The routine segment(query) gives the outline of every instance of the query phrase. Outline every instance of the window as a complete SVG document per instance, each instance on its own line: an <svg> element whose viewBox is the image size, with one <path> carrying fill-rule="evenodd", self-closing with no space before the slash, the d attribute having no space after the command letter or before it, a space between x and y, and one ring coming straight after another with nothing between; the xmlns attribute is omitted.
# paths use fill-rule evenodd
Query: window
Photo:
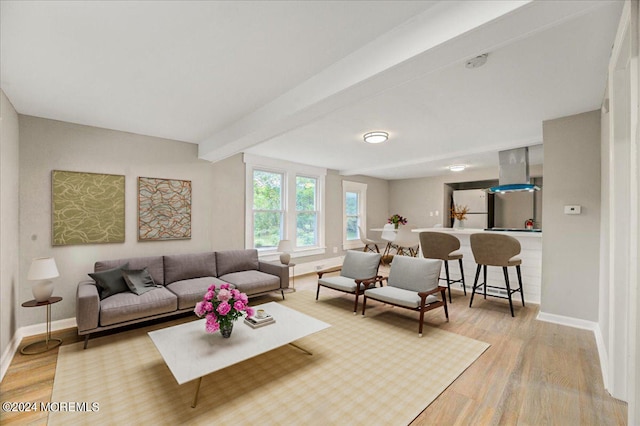
<svg viewBox="0 0 640 426"><path fill-rule="evenodd" d="M297 176L296 179L296 243L297 247L311 247L316 246L318 242L317 233L318 224L317 220L318 216L317 205L317 179L312 177L307 177Z"/></svg>
<svg viewBox="0 0 640 426"><path fill-rule="evenodd" d="M247 207L246 222L246 247L258 249L261 257L271 261L270 255L277 259L277 244L282 239L292 240L294 247L293 256L322 254L325 250L324 245L324 178L327 170L318 168L245 154L244 159L246 166L246 203Z"/></svg>
<svg viewBox="0 0 640 426"><path fill-rule="evenodd" d="M283 220L284 216L283 201L283 182L284 178L282 173L277 173L261 170L253 170L253 234L254 248L276 248L283 235Z"/></svg>
<svg viewBox="0 0 640 426"><path fill-rule="evenodd" d="M362 228L366 233L366 193L367 185L360 183L347 181L343 181L343 250L352 249L362 246L359 233L358 227Z"/></svg>

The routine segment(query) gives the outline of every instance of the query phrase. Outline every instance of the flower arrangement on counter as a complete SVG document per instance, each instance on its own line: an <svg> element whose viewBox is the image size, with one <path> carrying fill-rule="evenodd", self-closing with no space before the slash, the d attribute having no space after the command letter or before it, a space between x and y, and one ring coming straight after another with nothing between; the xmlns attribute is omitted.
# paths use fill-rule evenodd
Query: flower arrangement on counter
<svg viewBox="0 0 640 426"><path fill-rule="evenodd" d="M195 314L199 317L206 317L206 323L205 328L207 333L214 333L222 328L227 328L232 327L234 321L241 317L244 312L248 316L254 316L253 308L248 306L248 296L235 289L230 289L230 285L225 283L221 285L216 294L216 285L211 285L201 301L197 303L194 309Z"/></svg>
<svg viewBox="0 0 640 426"><path fill-rule="evenodd" d="M393 224L397 230L399 224L405 225L408 223L407 219L397 214L395 214L388 218L388 223Z"/></svg>
<svg viewBox="0 0 640 426"><path fill-rule="evenodd" d="M458 219L456 220L462 221L467 219L468 218L466 216L470 209L466 206L458 205L454 205L450 210L451 214L451 218Z"/></svg>

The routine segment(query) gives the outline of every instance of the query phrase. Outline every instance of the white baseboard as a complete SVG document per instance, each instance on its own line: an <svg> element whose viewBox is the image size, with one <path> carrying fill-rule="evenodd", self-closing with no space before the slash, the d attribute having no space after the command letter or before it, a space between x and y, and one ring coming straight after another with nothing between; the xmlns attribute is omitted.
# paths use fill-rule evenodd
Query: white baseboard
<svg viewBox="0 0 640 426"><path fill-rule="evenodd" d="M14 356L17 352L23 338L35 335L46 333L46 323L41 323L19 328L12 338L8 346L2 355L0 362L0 381L2 381L9 367ZM69 318L61 320L52 321L51 326L51 330L54 331L76 327L77 327L76 318Z"/></svg>
<svg viewBox="0 0 640 426"><path fill-rule="evenodd" d="M594 331L598 328L598 323L596 322L585 320L554 314L546 313L542 311L538 313L537 320L563 325L575 328L584 329Z"/></svg>
<svg viewBox="0 0 640 426"><path fill-rule="evenodd" d="M608 373L608 356L601 331L600 326L597 322L579 319L553 314L543 312L539 312L537 319L538 320L557 324L582 329L593 331L599 357L600 364L600 368L605 389L610 393Z"/></svg>
<svg viewBox="0 0 640 426"><path fill-rule="evenodd" d="M295 276L305 275L307 274L314 273L319 270L342 265L344 260L344 256L339 256L337 257L329 258L316 261L296 264L294 271Z"/></svg>

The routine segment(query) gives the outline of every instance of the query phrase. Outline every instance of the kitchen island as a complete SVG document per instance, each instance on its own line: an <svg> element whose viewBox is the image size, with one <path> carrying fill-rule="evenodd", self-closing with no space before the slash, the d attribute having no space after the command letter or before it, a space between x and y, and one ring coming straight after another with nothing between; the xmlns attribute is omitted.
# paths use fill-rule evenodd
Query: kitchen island
<svg viewBox="0 0 640 426"><path fill-rule="evenodd" d="M468 228L440 228L417 228L411 231L416 232L445 232L456 236L460 241L461 246L459 251L464 255L463 262L466 283L469 297L473 284L477 267L470 246L470 235L474 233L492 233L512 236L521 243L521 253L517 256L523 261L521 266L525 303L534 303L539 304L541 299L542 240L542 232L518 231L496 231ZM505 287L503 272L500 267L487 267L488 284ZM449 262L449 269L452 279L456 279L459 274L457 262ZM517 283L517 277L514 271L509 270L510 283ZM451 287L462 290L462 283L454 283ZM482 271L478 280L482 282ZM488 293L492 291L488 289Z"/></svg>

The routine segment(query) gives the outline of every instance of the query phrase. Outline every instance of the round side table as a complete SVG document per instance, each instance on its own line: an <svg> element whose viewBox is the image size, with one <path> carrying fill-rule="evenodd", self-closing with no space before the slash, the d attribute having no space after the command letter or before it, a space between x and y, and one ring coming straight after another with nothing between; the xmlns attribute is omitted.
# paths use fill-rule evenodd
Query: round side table
<svg viewBox="0 0 640 426"><path fill-rule="evenodd" d="M37 302L36 300L32 300L22 303L22 305L20 306L29 308L34 307L46 306L46 335L44 341L38 341L25 346L19 351L23 354L30 355L42 353L61 345L63 339L51 338L51 305L63 300L63 297L55 297L50 297L47 301L41 302Z"/></svg>

